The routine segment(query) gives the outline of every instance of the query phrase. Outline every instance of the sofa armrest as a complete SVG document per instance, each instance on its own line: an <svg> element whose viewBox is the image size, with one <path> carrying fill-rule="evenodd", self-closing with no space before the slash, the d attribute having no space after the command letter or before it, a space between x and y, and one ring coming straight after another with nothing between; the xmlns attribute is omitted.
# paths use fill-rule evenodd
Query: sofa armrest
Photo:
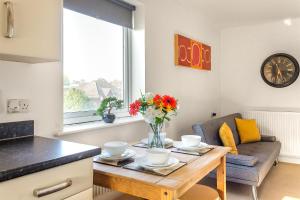
<svg viewBox="0 0 300 200"><path fill-rule="evenodd" d="M255 156L241 155L227 154L226 157L226 162L229 163L237 165L239 165L251 167L255 166L258 161L258 160Z"/></svg>
<svg viewBox="0 0 300 200"><path fill-rule="evenodd" d="M261 141L264 142L275 142L276 140L276 136L272 136L262 135L261 137Z"/></svg>

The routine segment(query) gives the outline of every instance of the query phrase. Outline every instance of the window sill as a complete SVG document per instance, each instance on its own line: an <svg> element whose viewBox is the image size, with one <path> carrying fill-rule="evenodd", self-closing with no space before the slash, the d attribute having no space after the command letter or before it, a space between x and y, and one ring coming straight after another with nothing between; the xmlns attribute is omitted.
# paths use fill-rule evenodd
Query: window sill
<svg viewBox="0 0 300 200"><path fill-rule="evenodd" d="M67 135L77 133L92 131L101 129L115 127L129 124L143 121L144 120L142 116L138 116L136 117L127 117L116 119L114 123L111 124L101 121L86 123L79 124L69 125L64 126L63 131L59 133L58 132L58 136Z"/></svg>

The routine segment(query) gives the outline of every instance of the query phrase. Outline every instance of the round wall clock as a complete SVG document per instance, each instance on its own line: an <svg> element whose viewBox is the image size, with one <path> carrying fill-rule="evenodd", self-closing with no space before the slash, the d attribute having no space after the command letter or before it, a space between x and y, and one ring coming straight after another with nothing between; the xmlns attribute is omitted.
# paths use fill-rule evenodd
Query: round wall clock
<svg viewBox="0 0 300 200"><path fill-rule="evenodd" d="M287 54L281 53L277 54L275 54L268 57L263 63L261 69L261 75L264 81L269 85L273 87L280 88L286 87L290 85L296 81L299 75L299 65L296 59L292 56Z"/></svg>

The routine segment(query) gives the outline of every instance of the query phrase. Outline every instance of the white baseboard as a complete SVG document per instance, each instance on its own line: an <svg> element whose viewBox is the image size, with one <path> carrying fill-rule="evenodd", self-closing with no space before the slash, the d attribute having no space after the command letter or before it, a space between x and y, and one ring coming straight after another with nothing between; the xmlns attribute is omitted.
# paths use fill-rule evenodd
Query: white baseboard
<svg viewBox="0 0 300 200"><path fill-rule="evenodd" d="M279 157L279 161L282 162L297 164L300 164L300 156L296 155L280 155Z"/></svg>

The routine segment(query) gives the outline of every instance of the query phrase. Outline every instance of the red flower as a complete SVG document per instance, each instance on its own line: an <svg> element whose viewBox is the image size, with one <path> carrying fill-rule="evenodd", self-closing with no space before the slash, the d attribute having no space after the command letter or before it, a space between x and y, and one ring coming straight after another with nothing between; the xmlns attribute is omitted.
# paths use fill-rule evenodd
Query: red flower
<svg viewBox="0 0 300 200"><path fill-rule="evenodd" d="M136 100L136 101L130 104L130 107L129 114L132 116L138 115L136 114L138 113L141 106L141 102L138 100Z"/></svg>
<svg viewBox="0 0 300 200"><path fill-rule="evenodd" d="M153 99L153 103L154 103L156 107L160 107L162 102L162 99L160 95L155 95L155 97Z"/></svg>
<svg viewBox="0 0 300 200"><path fill-rule="evenodd" d="M173 109L171 110L176 109L177 103L175 98L167 95L165 95L164 97L163 95L162 102L164 107L168 110Z"/></svg>

